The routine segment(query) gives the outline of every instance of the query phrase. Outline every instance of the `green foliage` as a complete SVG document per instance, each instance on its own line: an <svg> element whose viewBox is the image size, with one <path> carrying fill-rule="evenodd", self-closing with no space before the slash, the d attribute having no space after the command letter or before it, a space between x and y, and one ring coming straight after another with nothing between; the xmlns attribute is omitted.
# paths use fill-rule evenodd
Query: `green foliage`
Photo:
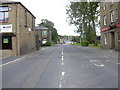
<svg viewBox="0 0 120 90"><path fill-rule="evenodd" d="M74 36L73 39L74 42L80 43L80 36Z"/></svg>
<svg viewBox="0 0 120 90"><path fill-rule="evenodd" d="M82 41L81 44L83 46L88 46L89 45L89 41Z"/></svg>
<svg viewBox="0 0 120 90"><path fill-rule="evenodd" d="M66 15L67 13L68 17L67 19L69 24L74 24L77 28L77 33L79 33L82 38L81 39L81 40L85 40L90 42L91 43L96 42L96 29L95 31L97 24L98 26L99 21L98 23L97 19L98 21L99 11L97 8L98 8L98 2L94 2L90 1L92 2L87 2L89 0L86 0L86 2L70 2L72 3L67 7L66 11L67 11Z"/></svg>
<svg viewBox="0 0 120 90"><path fill-rule="evenodd" d="M57 31L54 27L52 30L52 40L53 42L57 42L59 38L58 35Z"/></svg>
<svg viewBox="0 0 120 90"><path fill-rule="evenodd" d="M37 25L43 26L49 28L53 28L54 27L54 23L53 22L46 19L42 19L40 24Z"/></svg>
<svg viewBox="0 0 120 90"><path fill-rule="evenodd" d="M96 46L93 44L89 44L89 47L98 48L100 48L100 45Z"/></svg>
<svg viewBox="0 0 120 90"><path fill-rule="evenodd" d="M46 42L46 43L41 46L49 46L53 45L53 43L49 41Z"/></svg>
<svg viewBox="0 0 120 90"><path fill-rule="evenodd" d="M72 45L82 45L79 43L75 43Z"/></svg>

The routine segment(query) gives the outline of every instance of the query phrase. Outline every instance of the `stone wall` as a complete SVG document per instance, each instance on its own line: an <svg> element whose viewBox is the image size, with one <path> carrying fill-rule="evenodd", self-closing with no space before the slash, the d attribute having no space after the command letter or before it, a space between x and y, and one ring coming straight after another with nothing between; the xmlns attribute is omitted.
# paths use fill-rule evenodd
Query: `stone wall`
<svg viewBox="0 0 120 90"><path fill-rule="evenodd" d="M12 36L12 50L1 50L2 54L2 57L17 56L26 54L32 52L36 50L36 41L35 37L36 33L35 28L35 18L23 5L19 4L9 4L5 6L7 6L12 9L10 10L9 11L9 18L8 23L2 23L3 25L12 24L12 28L14 36Z"/></svg>

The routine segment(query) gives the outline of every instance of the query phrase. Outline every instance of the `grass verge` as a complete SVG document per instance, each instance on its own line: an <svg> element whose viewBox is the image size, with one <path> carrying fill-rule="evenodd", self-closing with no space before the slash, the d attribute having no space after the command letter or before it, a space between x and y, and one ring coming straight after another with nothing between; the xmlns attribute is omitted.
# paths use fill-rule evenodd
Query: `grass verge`
<svg viewBox="0 0 120 90"><path fill-rule="evenodd" d="M73 45L82 45L79 43L73 43Z"/></svg>
<svg viewBox="0 0 120 90"><path fill-rule="evenodd" d="M97 48L101 48L100 47L99 43L98 46L94 46L94 44L89 44L88 48L89 47Z"/></svg>

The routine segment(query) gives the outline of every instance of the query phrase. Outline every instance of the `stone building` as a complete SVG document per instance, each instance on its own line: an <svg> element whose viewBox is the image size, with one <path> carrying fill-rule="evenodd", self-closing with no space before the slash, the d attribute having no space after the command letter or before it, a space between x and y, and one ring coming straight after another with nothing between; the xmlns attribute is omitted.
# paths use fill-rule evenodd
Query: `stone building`
<svg viewBox="0 0 120 90"><path fill-rule="evenodd" d="M109 49L113 49L120 50L120 0L116 1L118 2L113 2L114 1L112 0L112 2L104 2L100 2L100 19L101 35L101 47L104 48Z"/></svg>
<svg viewBox="0 0 120 90"><path fill-rule="evenodd" d="M40 40L42 45L43 44L47 42L48 41L52 41L52 35L51 30L48 29L48 28L41 26L37 26L36 28L36 32L37 31L39 35L38 34L39 38L39 42Z"/></svg>
<svg viewBox="0 0 120 90"><path fill-rule="evenodd" d="M0 24L1 22L0 29L0 43L2 46L0 51L2 52L2 57L17 56L26 54L32 52L36 50L36 38L35 34L36 36L35 29L35 17L22 3L18 2L2 0L0 2Z"/></svg>

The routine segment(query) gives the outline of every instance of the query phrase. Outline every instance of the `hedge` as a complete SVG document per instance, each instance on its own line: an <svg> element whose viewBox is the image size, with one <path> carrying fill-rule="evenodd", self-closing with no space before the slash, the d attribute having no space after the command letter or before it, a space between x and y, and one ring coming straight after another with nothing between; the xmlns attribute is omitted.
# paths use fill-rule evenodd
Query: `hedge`
<svg viewBox="0 0 120 90"><path fill-rule="evenodd" d="M41 46L51 46L52 44L52 42L48 41L46 43Z"/></svg>
<svg viewBox="0 0 120 90"><path fill-rule="evenodd" d="M81 41L81 45L84 46L88 46L89 45L89 41Z"/></svg>

